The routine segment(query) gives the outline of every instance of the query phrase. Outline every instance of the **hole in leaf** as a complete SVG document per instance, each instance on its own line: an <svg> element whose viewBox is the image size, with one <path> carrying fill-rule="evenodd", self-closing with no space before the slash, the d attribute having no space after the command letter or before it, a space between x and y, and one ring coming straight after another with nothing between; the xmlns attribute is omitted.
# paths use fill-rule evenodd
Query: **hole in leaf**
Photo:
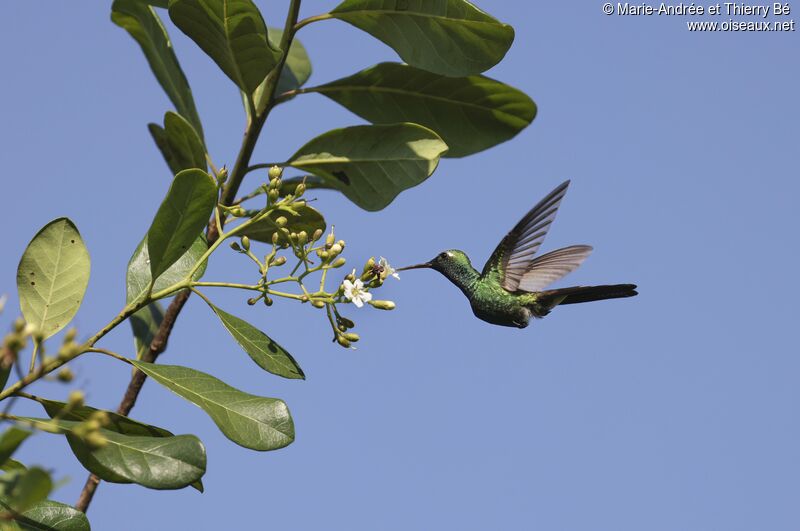
<svg viewBox="0 0 800 531"><path fill-rule="evenodd" d="M34 283L36 282L32 281L29 283L33 286L36 284Z"/></svg>
<svg viewBox="0 0 800 531"><path fill-rule="evenodd" d="M71 239L71 243L74 244L75 242L75 240L73 239Z"/></svg>

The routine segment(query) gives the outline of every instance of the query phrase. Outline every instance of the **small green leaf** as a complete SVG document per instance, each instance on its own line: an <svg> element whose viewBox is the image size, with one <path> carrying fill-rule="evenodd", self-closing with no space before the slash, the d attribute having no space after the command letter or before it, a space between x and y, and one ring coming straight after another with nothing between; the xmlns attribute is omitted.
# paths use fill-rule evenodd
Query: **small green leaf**
<svg viewBox="0 0 800 531"><path fill-rule="evenodd" d="M24 252L17 270L17 281L21 310L26 321L40 330L46 339L65 327L77 313L88 284L90 272L90 261L89 254L75 225L68 218L59 218L50 222L37 233Z"/></svg>
<svg viewBox="0 0 800 531"><path fill-rule="evenodd" d="M151 281L150 262L145 238L137 247L129 261L126 277L126 300L129 304L145 293ZM154 285L153 290L157 292L183 280L209 248L204 236L200 236L193 242L188 251L163 273L159 276ZM205 271L208 262L204 262L193 276L194 281L201 278Z"/></svg>
<svg viewBox="0 0 800 531"><path fill-rule="evenodd" d="M133 331L136 354L136 359L140 361L149 350L150 346L158 331L163 321L164 311L161 305L157 301L149 304L131 316L129 320Z"/></svg>
<svg viewBox="0 0 800 531"><path fill-rule="evenodd" d="M438 75L411 66L394 63L382 63L350 76L316 87L308 88L305 92L317 92L335 101L370 122L380 124L411 122L425 126L437 132L450 148L444 157L461 157L478 152L510 139L531 123L536 114L536 105L526 94L501 82L479 75L456 78Z"/></svg>
<svg viewBox="0 0 800 531"><path fill-rule="evenodd" d="M217 188L214 179L204 171L197 169L186 169L177 174L166 196L159 209L147 234L147 245L150 264L151 278L157 278L184 255L200 235L207 224L217 200Z"/></svg>
<svg viewBox="0 0 800 531"><path fill-rule="evenodd" d="M127 31L139 44L155 76L180 115L190 122L202 140L203 134L202 125L196 109L191 90L174 52L166 30L158 16L148 3L161 7L166 7L166 0L144 2L140 0L115 0L112 6L112 21Z"/></svg>
<svg viewBox="0 0 800 531"><path fill-rule="evenodd" d="M372 211L380 210L388 205L402 191L419 184L432 174L448 147L435 132L416 124L402 123L401 124L356 126L329 131L311 140L297 151L288 162L291 166L307 171L324 179L329 187L339 190L360 207Z"/></svg>
<svg viewBox="0 0 800 531"><path fill-rule="evenodd" d="M3 465L14 453L24 440L28 438L32 432L15 427L11 427L0 436L0 465Z"/></svg>
<svg viewBox="0 0 800 531"><path fill-rule="evenodd" d="M74 432L82 423L77 421L54 419L49 423L54 423L65 435L74 454L86 469L106 481L117 483L135 483L150 488L162 490L183 488L199 480L206 471L206 455L204 446L198 438L192 435L183 435L162 437L127 435L103 428L99 432L106 440L106 444L100 448L91 448ZM41 419L24 419L35 423L49 422Z"/></svg>
<svg viewBox="0 0 800 531"><path fill-rule="evenodd" d="M292 41L287 58L276 88L276 94L279 95L287 91L296 89L302 87L307 81L311 75L312 71L312 67L310 59L306 50L302 43L295 37ZM279 44L282 38L283 30L278 28L269 28L270 41L273 43L273 48L279 49ZM254 98L258 101L258 91L263 89L263 82L254 95Z"/></svg>
<svg viewBox="0 0 800 531"><path fill-rule="evenodd" d="M183 169L196 168L206 171L207 167L206 154L203 142L190 123L178 114L168 111L165 115L163 128L156 124L148 124L148 128L156 144L174 176Z"/></svg>
<svg viewBox="0 0 800 531"><path fill-rule="evenodd" d="M250 324L210 303L207 303L219 318L222 323L236 341L247 353L255 363L268 372L290 379L305 379L304 373L292 356L278 344L264 333Z"/></svg>
<svg viewBox="0 0 800 531"><path fill-rule="evenodd" d="M7 472L22 470L26 470L28 468L18 461L9 458L0 466L0 470Z"/></svg>
<svg viewBox="0 0 800 531"><path fill-rule="evenodd" d="M330 13L333 17L348 23L370 34L394 49L406 63L439 74L456 77L480 73L494 66L505 56L514 39L514 31L511 26L501 23L465 0L345 0Z"/></svg>
<svg viewBox="0 0 800 531"><path fill-rule="evenodd" d="M271 243L273 234L278 232L279 236L278 244L282 246L288 246L289 244L284 234L280 231L276 221L280 216L288 219L285 228L291 232L297 233L304 231L310 236L319 229L324 232L326 228L326 223L321 213L307 205L292 207L293 211L279 208L271 211L268 216L243 229L240 234L248 236L251 240Z"/></svg>
<svg viewBox="0 0 800 531"><path fill-rule="evenodd" d="M149 376L175 393L206 411L225 436L237 444L250 449L262 451L279 449L293 442L295 436L293 422L286 404L280 399L261 397L242 392L207 374L186 367L146 363L131 360L132 364Z"/></svg>
<svg viewBox="0 0 800 531"><path fill-rule="evenodd" d="M169 14L176 26L188 36L213 59L223 72L241 89L250 94L256 89L280 58L280 51L272 47L268 37L266 25L256 5L250 0L170 0Z"/></svg>
<svg viewBox="0 0 800 531"><path fill-rule="evenodd" d="M90 524L84 513L70 506L50 500L44 500L29 508L16 518L17 524L24 530L70 531L90 531Z"/></svg>
<svg viewBox="0 0 800 531"><path fill-rule="evenodd" d="M49 474L44 470L38 467L32 467L28 469L12 471L0 477L0 507L18 513L23 512L47 498L53 487L52 481Z"/></svg>
<svg viewBox="0 0 800 531"><path fill-rule="evenodd" d="M110 422L103 429L124 435L147 437L175 437L173 433L163 428L143 423L122 415L109 411L103 411ZM67 403L38 398L39 402L51 418L57 417L63 420L81 422L89 419L95 412L102 411L89 406L67 407ZM189 485L203 493L202 482L199 480Z"/></svg>

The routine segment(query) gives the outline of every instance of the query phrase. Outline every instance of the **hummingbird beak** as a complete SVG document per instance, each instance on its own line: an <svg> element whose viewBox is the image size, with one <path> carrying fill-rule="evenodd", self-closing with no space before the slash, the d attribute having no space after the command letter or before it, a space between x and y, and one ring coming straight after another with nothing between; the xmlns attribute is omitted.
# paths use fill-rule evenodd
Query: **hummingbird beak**
<svg viewBox="0 0 800 531"><path fill-rule="evenodd" d="M400 271L401 271L413 269L426 268L430 268L433 266L428 262L424 263L414 265L398 268L395 270Z"/></svg>

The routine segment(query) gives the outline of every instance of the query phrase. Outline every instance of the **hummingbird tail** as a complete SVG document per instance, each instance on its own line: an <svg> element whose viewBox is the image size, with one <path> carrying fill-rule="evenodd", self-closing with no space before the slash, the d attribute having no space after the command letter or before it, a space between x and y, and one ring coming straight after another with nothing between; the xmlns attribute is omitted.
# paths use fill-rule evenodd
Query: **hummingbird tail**
<svg viewBox="0 0 800 531"><path fill-rule="evenodd" d="M609 299L630 297L638 294L635 284L618 284L616 285L586 286L580 286L549 290L541 292L537 294L537 303L543 306L551 309L558 305L581 303Z"/></svg>

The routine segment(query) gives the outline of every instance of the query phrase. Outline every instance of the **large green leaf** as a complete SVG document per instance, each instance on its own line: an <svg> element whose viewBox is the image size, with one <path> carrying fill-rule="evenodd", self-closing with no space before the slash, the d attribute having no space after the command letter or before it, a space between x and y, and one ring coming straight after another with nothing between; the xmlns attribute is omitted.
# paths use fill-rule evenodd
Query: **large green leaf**
<svg viewBox="0 0 800 531"><path fill-rule="evenodd" d="M514 31L511 26L501 23L465 0L345 0L330 13L333 17L346 22L372 35L394 49L406 63L435 73L455 77L481 73L498 63L510 48L514 38Z"/></svg>
<svg viewBox="0 0 800 531"><path fill-rule="evenodd" d="M261 397L242 392L205 373L185 367L147 363L131 360L132 364L149 376L175 393L206 411L225 436L237 444L250 449L262 451L273 450L285 447L293 441L295 436L293 422L286 404L280 399Z"/></svg>
<svg viewBox="0 0 800 531"><path fill-rule="evenodd" d="M129 320L131 325L134 337L135 358L139 360L149 351L152 342L158 332L164 317L164 311L161 305L157 301L149 304L131 316Z"/></svg>
<svg viewBox="0 0 800 531"><path fill-rule="evenodd" d="M12 426L0 436L0 465L3 465L14 453L24 440L28 438L32 432Z"/></svg>
<svg viewBox="0 0 800 531"><path fill-rule="evenodd" d="M219 318L223 325L257 365L269 372L290 379L305 379L304 373L292 356L277 343L260 330L243 320L208 302L211 308Z"/></svg>
<svg viewBox="0 0 800 531"><path fill-rule="evenodd" d="M411 66L394 63L382 63L347 77L305 91L323 94L370 122L380 124L411 122L425 126L437 132L448 145L447 157L461 157L478 152L510 139L530 124L536 114L536 105L526 94L501 82L479 75L455 78L438 75Z"/></svg>
<svg viewBox="0 0 800 531"><path fill-rule="evenodd" d="M23 512L46 499L54 486L49 474L44 470L38 467L32 467L28 469L15 470L0 476L0 507L18 513Z"/></svg>
<svg viewBox="0 0 800 531"><path fill-rule="evenodd" d="M90 524L85 514L71 506L50 500L44 500L32 506L15 519L21 529L35 531L90 531Z"/></svg>
<svg viewBox="0 0 800 531"><path fill-rule="evenodd" d="M106 440L106 444L99 448L91 448L74 432L81 423L76 421L57 419L52 420L65 435L74 454L85 468L105 481L117 483L135 483L150 488L162 490L183 488L198 481L206 471L206 455L204 446L198 438L192 435L166 436L162 437L127 435L108 429L101 429L100 432ZM25 419L37 423L46 421L39 419Z"/></svg>
<svg viewBox="0 0 800 531"><path fill-rule="evenodd" d="M280 51L272 47L268 37L266 25L256 5L250 0L170 0L169 14L176 26L188 36L213 59L225 74L241 89L250 94L254 91L280 59Z"/></svg>
<svg viewBox="0 0 800 531"><path fill-rule="evenodd" d="M207 167L204 144L190 123L178 114L171 112L166 112L164 119L164 127L152 123L148 124L148 128L156 144L174 176L183 169L196 168L206 171Z"/></svg>
<svg viewBox="0 0 800 531"><path fill-rule="evenodd" d="M139 44L154 74L179 114L191 123L198 134L202 139L203 133L201 122L197 112L190 87L174 53L169 37L159 17L147 3L166 8L166 0L145 2L139 0L115 0L112 6L112 21L127 31Z"/></svg>
<svg viewBox="0 0 800 531"><path fill-rule="evenodd" d="M23 254L17 270L17 285L22 313L26 321L40 329L46 339L65 327L77 313L89 282L90 268L89 254L78 231L73 222L66 218L58 218L45 225L34 237Z"/></svg>
<svg viewBox="0 0 800 531"><path fill-rule="evenodd" d="M129 261L126 277L126 302L130 303L146 292L151 280L150 263L146 241L146 236L137 247ZM157 278L153 288L155 292L166 288L184 279L207 250L208 246L205 237L201 235L193 242L188 251ZM204 261L192 277L196 280L203 276L208 263Z"/></svg>
<svg viewBox="0 0 800 531"><path fill-rule="evenodd" d="M436 133L420 125L408 123L387 125L365 125L333 130L314 138L298 150L289 161L290 165L307 171L324 179L329 187L339 190L360 207L372 211L383 209L402 191L419 184L433 173L441 156L446 152L447 146Z"/></svg>
<svg viewBox="0 0 800 531"><path fill-rule="evenodd" d="M175 437L173 433L163 428L143 423L122 415L109 411L103 411L108 419L108 424L104 425L104 429L124 435L148 437ZM67 407L67 403L39 398L37 399L51 418L56 417L63 420L81 422L89 419L92 415L100 410L85 405L76 407L72 406ZM190 485L202 493L204 487L199 479ZM102 464L95 460L98 467Z"/></svg>
<svg viewBox="0 0 800 531"><path fill-rule="evenodd" d="M204 171L197 169L186 169L176 175L170 188L155 217L147 235L147 244L151 278L157 278L187 252L206 226L216 204L217 198L217 188L214 179Z"/></svg>
<svg viewBox="0 0 800 531"><path fill-rule="evenodd" d="M276 221L279 217L287 218L287 223L283 227L292 232L298 233L304 231L310 236L319 229L324 232L326 228L326 223L322 214L315 209L307 205L292 207L293 211L279 208L273 210L265 217L242 230L240 234L248 236L251 240L272 243L272 236L275 232L279 233L278 245L288 246L285 236L279 231L279 227Z"/></svg>

